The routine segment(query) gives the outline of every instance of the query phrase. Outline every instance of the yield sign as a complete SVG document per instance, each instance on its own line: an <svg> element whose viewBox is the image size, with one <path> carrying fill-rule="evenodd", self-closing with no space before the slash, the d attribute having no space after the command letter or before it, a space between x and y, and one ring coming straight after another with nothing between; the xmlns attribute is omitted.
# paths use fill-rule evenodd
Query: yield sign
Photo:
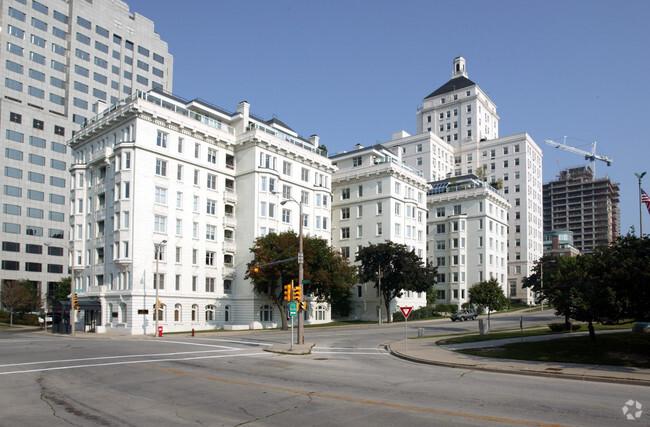
<svg viewBox="0 0 650 427"><path fill-rule="evenodd" d="M413 307L412 306L410 307L400 307L400 309L402 312L406 320L408 318L411 312Z"/></svg>

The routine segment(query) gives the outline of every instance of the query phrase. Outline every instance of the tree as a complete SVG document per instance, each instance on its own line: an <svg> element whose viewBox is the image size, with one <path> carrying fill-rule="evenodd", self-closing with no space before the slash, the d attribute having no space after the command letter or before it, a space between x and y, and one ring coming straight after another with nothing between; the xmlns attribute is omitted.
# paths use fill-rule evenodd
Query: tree
<svg viewBox="0 0 650 427"><path fill-rule="evenodd" d="M371 244L358 250L356 261L361 263L359 270L359 279L360 283L375 282L375 288L379 288L379 274L381 274L380 305L383 300L388 316L388 321L392 323L392 317L390 311L390 303L395 298L401 297L404 291L429 292L435 284L437 269L429 264L424 265L420 257L416 255L414 250L409 251L405 245L388 241L380 244Z"/></svg>
<svg viewBox="0 0 650 427"><path fill-rule="evenodd" d="M10 326L13 326L13 315L15 311L20 310L24 308L34 301L32 294L22 281L8 281L3 284L2 288L1 299L2 305L8 309L10 313Z"/></svg>
<svg viewBox="0 0 650 427"><path fill-rule="evenodd" d="M69 300L71 291L71 277L69 276L61 279L54 286L52 294L47 296L53 301L58 301Z"/></svg>
<svg viewBox="0 0 650 427"><path fill-rule="evenodd" d="M614 270L610 277L616 285L618 301L622 303L626 316L636 321L650 321L650 287L646 284L650 283L650 237L639 238L628 232L627 236L620 236L612 247L615 249L610 253Z"/></svg>
<svg viewBox="0 0 650 427"><path fill-rule="evenodd" d="M254 245L250 250L254 254L254 258L248 263L248 271L245 278L252 281L255 292L266 295L279 310L282 320L282 328L286 330L287 325L283 286L293 281L298 286L298 266L297 259L283 263L264 266L254 270L258 266L286 259L297 258L298 248L298 235L292 231L280 233L271 233L264 237L257 238ZM303 285L303 294L313 296L317 301L331 303L333 311L345 311L350 291L356 280L356 268L352 265L328 244L326 240L316 237L307 236L303 238L304 270L304 279L310 281Z"/></svg>
<svg viewBox="0 0 650 427"><path fill-rule="evenodd" d="M488 330L490 327L490 311L494 310L494 311L506 309L510 306L510 301L505 295L500 285L497 280L493 278L488 281L483 281L476 284L471 287L468 292L469 296L469 303L481 306L487 309L488 319Z"/></svg>
<svg viewBox="0 0 650 427"><path fill-rule="evenodd" d="M556 309L556 315L565 315L565 328L570 329L570 320L573 316L572 284L580 280L581 272L575 268L576 259L571 257L556 257L546 256L538 260L534 267L532 274L525 278L522 284L522 288L531 288L540 300L547 300Z"/></svg>
<svg viewBox="0 0 650 427"><path fill-rule="evenodd" d="M616 281L616 259L610 247L597 248L593 254L583 255L576 257L560 257L554 258L546 257L538 261L533 274L524 280L524 287L530 287L542 297L549 300L556 310L556 314L565 316L565 322L568 326L570 318L588 323L589 334L592 341L596 339L593 323L615 323L624 317L625 313L622 302L617 298ZM544 265L543 272L543 288L540 277L542 263Z"/></svg>

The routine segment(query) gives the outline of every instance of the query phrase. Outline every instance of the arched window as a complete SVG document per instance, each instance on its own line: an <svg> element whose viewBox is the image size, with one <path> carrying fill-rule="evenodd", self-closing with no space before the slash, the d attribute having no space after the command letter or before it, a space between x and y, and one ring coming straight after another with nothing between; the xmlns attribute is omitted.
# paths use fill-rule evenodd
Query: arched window
<svg viewBox="0 0 650 427"><path fill-rule="evenodd" d="M192 305L191 317L191 321L193 322L197 322L198 318L198 305L194 304L195 305Z"/></svg>
<svg viewBox="0 0 650 427"><path fill-rule="evenodd" d="M155 314L157 310L158 312L158 321L164 321L165 318L166 306L165 304L162 304L160 308L158 310L155 303L152 308L153 308L152 313L154 313L153 316L154 322L155 320Z"/></svg>
<svg viewBox="0 0 650 427"><path fill-rule="evenodd" d="M181 304L175 304L174 315L174 321L177 322L181 322Z"/></svg>
<svg viewBox="0 0 650 427"><path fill-rule="evenodd" d="M272 317L273 311L272 307L268 305L265 305L260 308L260 321L265 322L269 322L273 320Z"/></svg>
<svg viewBox="0 0 650 427"><path fill-rule="evenodd" d="M207 305L205 311L205 320L209 322L210 321L214 321L215 307L212 305Z"/></svg>
<svg viewBox="0 0 650 427"><path fill-rule="evenodd" d="M230 306L228 305L226 305L224 311L225 318L225 322L229 322L230 320Z"/></svg>
<svg viewBox="0 0 650 427"><path fill-rule="evenodd" d="M122 323L127 323L127 307L126 303L121 303L120 305L121 317L120 319Z"/></svg>

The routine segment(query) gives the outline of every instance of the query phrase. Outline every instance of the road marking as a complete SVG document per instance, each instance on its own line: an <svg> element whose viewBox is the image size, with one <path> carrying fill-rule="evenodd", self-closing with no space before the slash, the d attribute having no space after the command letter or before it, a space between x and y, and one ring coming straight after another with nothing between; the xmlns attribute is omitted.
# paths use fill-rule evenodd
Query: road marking
<svg viewBox="0 0 650 427"><path fill-rule="evenodd" d="M260 346L271 346L275 344L264 343L251 341L227 340L229 339L208 338L195 338L200 340L217 341L229 342L237 344L253 345Z"/></svg>
<svg viewBox="0 0 650 427"><path fill-rule="evenodd" d="M164 343L183 344L188 345L201 346L212 347L216 347L235 350L239 350L238 348L222 346L218 345L213 345L200 343L188 342L181 341L161 340L156 340L153 342Z"/></svg>
<svg viewBox="0 0 650 427"><path fill-rule="evenodd" d="M553 424L514 419L510 418L454 412L401 404L363 399L345 396L313 392L272 385L247 382L214 377L206 375L197 374L175 370L158 366L148 365L140 365L140 366L158 370L172 374L193 377L216 382L267 389L312 397L317 397L367 405L387 407L447 416L466 418L485 421L490 421L514 424L535 426L552 427L568 427L558 424Z"/></svg>
<svg viewBox="0 0 650 427"><path fill-rule="evenodd" d="M52 360L6 364L1 364L0 368L4 367L19 366L53 363L76 362L109 359L131 358L138 357L151 357L168 356L188 354L211 353L229 351L231 350L221 349L223 350L206 350L202 351L180 352L163 353L141 354L130 355L108 356L103 356L88 358L65 359L59 360ZM242 349L234 349L238 351Z"/></svg>
<svg viewBox="0 0 650 427"><path fill-rule="evenodd" d="M119 365L126 365L131 364L135 365L148 364L162 362L167 362L206 359L227 358L253 356L262 356L271 355L271 353L258 352L254 353L233 354L225 355L221 355L201 356L181 358L153 359L136 360L132 361L111 362L91 364L54 367L34 369L16 371L0 372L0 375L22 374L39 372L74 369L93 367L97 367Z"/></svg>

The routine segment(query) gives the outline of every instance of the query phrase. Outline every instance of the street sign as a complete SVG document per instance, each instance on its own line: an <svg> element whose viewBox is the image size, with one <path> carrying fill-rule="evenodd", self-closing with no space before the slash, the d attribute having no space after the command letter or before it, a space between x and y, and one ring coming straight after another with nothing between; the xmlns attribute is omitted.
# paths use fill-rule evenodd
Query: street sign
<svg viewBox="0 0 650 427"><path fill-rule="evenodd" d="M297 302L290 302L289 305L290 316L296 316L297 312Z"/></svg>
<svg viewBox="0 0 650 427"><path fill-rule="evenodd" d="M411 312L413 307L412 306L410 307L400 307L400 309L402 312L406 320L408 318Z"/></svg>

